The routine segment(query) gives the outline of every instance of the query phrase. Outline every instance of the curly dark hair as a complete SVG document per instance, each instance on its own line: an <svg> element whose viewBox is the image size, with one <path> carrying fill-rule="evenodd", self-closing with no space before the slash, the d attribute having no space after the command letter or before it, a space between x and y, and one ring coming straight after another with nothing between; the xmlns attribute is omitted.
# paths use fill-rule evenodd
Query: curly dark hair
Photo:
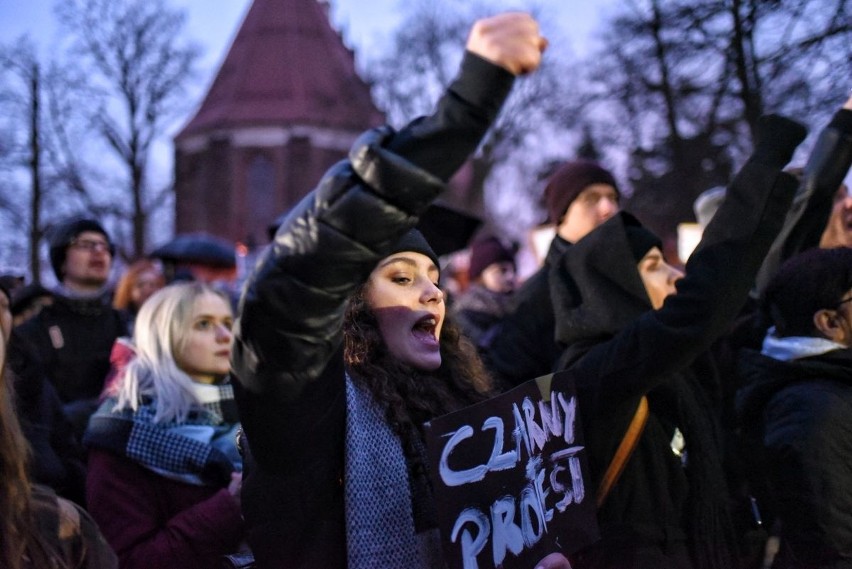
<svg viewBox="0 0 852 569"><path fill-rule="evenodd" d="M365 292L368 285L364 284L350 298L344 320L344 361L354 380L367 387L377 402L384 407L388 423L401 440L410 468L417 474L425 470L419 449L423 435L423 423L437 417L491 397L495 394L493 383L473 345L461 332L460 328L448 318L444 320L440 340L442 363L435 372L425 372L404 364L389 353L379 331L377 319L366 301Z"/></svg>

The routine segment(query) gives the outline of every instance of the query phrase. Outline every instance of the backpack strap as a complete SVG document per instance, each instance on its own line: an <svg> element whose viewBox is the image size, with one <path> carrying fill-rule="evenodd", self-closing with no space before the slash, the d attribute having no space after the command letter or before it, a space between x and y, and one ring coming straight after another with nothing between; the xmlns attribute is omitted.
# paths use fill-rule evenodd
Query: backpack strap
<svg viewBox="0 0 852 569"><path fill-rule="evenodd" d="M639 438L644 429L648 415L648 404L647 397L643 395L640 400L636 411L617 450L602 479L597 491L596 502L598 508L602 507L609 493L621 475L629 459L636 447Z"/></svg>

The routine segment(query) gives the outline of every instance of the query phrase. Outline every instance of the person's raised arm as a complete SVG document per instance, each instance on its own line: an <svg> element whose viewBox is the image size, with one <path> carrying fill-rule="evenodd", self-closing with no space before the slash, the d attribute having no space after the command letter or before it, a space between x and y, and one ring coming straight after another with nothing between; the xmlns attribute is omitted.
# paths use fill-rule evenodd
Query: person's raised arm
<svg viewBox="0 0 852 569"><path fill-rule="evenodd" d="M781 231L772 246L757 276L751 295L753 299L758 298L780 266L785 260L806 249L818 246L827 222L830 216L835 195L852 165L852 96L850 96L825 128L820 132L802 172L799 186Z"/></svg>
<svg viewBox="0 0 852 569"><path fill-rule="evenodd" d="M458 77L449 87L432 115L416 120L397 132L387 127L366 132L354 144L347 161L336 164L327 172L316 189L292 210L279 229L274 241L249 279L241 303L241 312L236 332L234 367L241 382L260 390L263 376L279 384L288 375L300 384L317 376L339 343L343 304L394 242L416 223L418 217L444 188L444 182L476 148L499 111L511 87L515 73L528 73L538 66L546 41L539 35L537 23L526 13L508 13L480 20L473 26Z"/></svg>
<svg viewBox="0 0 852 569"><path fill-rule="evenodd" d="M479 20L472 27L467 41L465 54L458 74L438 103L434 114L410 123L392 138L387 145L390 150L445 181L449 179L467 157L474 150L497 115L512 86L514 77L531 73L539 67L547 42L540 34L538 23L527 13L510 12ZM441 151L436 156L435 147Z"/></svg>
<svg viewBox="0 0 852 569"><path fill-rule="evenodd" d="M660 309L647 311L612 338L590 349L572 368L587 378L594 378L594 388L601 398L624 400L642 395L688 364L726 331L746 299L757 272L772 242L780 229L796 188L796 179L782 170L807 132L802 125L776 115L762 117L758 128L759 138L752 155L729 185L725 201L706 229L699 245L687 261L684 278L676 282L677 293L668 297Z"/></svg>
<svg viewBox="0 0 852 569"><path fill-rule="evenodd" d="M474 24L458 76L448 88L432 115L416 120L397 132L387 126L361 134L345 160L330 168L316 188L291 210L246 283L236 324L232 368L237 381L235 388L244 426L257 456L273 457L276 448L285 448L286 442L253 435L259 432L297 439L307 433L317 439L325 437L320 424L329 424L328 433L336 428L327 418L338 413L342 358L335 359L342 344L342 324L346 300L445 187L445 182L476 148L497 115L512 86L515 73L528 73L538 66L546 41L539 35L537 23L527 14L509 13L482 20ZM326 412L335 400L334 413L314 413L315 406L304 402L308 397Z"/></svg>

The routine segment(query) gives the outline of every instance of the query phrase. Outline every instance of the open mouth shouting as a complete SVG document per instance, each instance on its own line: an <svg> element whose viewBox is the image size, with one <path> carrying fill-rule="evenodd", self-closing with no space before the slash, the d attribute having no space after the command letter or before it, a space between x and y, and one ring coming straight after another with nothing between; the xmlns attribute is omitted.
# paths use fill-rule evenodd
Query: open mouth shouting
<svg viewBox="0 0 852 569"><path fill-rule="evenodd" d="M369 278L366 299L377 320L380 333L389 353L403 363L423 371L435 370L442 364L439 339L446 311L442 289L436 284L439 276L437 267L430 258L420 253L407 251L394 254L381 261Z"/></svg>
<svg viewBox="0 0 852 569"><path fill-rule="evenodd" d="M430 345L438 345L439 341L438 332L438 318L434 315L426 315L417 320L411 331L415 337L425 344Z"/></svg>

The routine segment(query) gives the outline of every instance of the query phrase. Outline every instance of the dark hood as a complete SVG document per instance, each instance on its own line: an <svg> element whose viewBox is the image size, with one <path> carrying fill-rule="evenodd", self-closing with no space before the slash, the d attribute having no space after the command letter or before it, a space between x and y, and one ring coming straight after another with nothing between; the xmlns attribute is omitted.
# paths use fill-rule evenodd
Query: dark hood
<svg viewBox="0 0 852 569"><path fill-rule="evenodd" d="M642 226L636 218L625 212L620 212L597 228L565 251L551 272L550 287L556 319L556 338L561 344L576 347L593 345L614 335L639 316L652 308L637 268L637 264L628 242L625 226Z"/></svg>
<svg viewBox="0 0 852 569"><path fill-rule="evenodd" d="M736 393L736 405L737 415L743 420L752 420L760 418L764 408L771 397L779 391L794 383L812 380L825 380L842 382L852 387L852 349L839 349L820 355L789 361L781 361L763 355L757 351L745 349L741 351L737 365L738 376L742 386Z"/></svg>

